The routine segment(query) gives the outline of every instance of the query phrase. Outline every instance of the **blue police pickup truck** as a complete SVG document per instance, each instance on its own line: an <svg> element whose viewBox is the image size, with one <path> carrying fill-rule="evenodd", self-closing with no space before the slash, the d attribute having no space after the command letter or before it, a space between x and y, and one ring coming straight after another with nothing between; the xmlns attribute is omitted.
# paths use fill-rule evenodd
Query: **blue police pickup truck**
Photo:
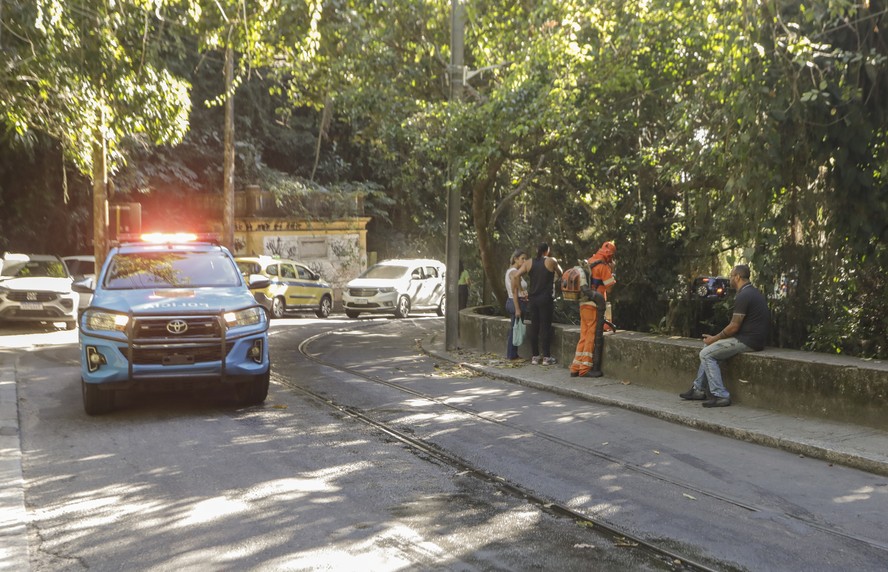
<svg viewBox="0 0 888 572"><path fill-rule="evenodd" d="M137 237L121 237L120 244L112 248L97 279L75 283L74 291L92 295L91 303L79 316L79 339L81 358L81 383L84 408L87 414L96 415L112 411L116 391L135 389L216 387L231 386L240 404L264 403L269 389L270 362L268 346L268 317L249 290L249 286L262 287L263 276L244 278L228 250L208 236L180 234L150 234Z"/></svg>

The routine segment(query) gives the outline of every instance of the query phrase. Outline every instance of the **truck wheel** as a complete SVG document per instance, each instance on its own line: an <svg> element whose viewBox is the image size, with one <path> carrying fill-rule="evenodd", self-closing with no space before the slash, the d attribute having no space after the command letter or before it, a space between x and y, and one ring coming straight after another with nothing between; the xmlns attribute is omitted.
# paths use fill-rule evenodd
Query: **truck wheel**
<svg viewBox="0 0 888 572"><path fill-rule="evenodd" d="M270 370L257 376L253 380L237 384L235 387L236 396L239 403L243 405L255 405L263 403L267 397L269 387L270 375Z"/></svg>
<svg viewBox="0 0 888 572"><path fill-rule="evenodd" d="M88 384L82 378L81 380L83 403L85 412L89 415L100 415L112 411L114 407L114 390L101 390L94 384Z"/></svg>
<svg viewBox="0 0 888 572"><path fill-rule="evenodd" d="M319 318L327 318L330 314L332 310L332 302L329 296L324 296L321 301L318 309L316 312L316 316Z"/></svg>
<svg viewBox="0 0 888 572"><path fill-rule="evenodd" d="M398 301L396 309L394 314L396 318L407 318L409 314L410 308L410 302L407 296L401 296Z"/></svg>

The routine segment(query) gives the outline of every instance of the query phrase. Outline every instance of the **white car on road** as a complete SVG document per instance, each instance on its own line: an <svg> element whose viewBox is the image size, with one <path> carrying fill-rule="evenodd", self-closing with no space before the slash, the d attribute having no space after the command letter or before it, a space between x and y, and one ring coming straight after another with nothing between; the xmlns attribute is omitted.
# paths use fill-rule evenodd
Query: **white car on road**
<svg viewBox="0 0 888 572"><path fill-rule="evenodd" d="M3 258L0 273L0 321L64 322L67 329L72 330L76 327L79 295L72 290L73 279L65 265L58 257L49 255L19 254L6 253Z"/></svg>
<svg viewBox="0 0 888 572"><path fill-rule="evenodd" d="M343 305L347 316L355 319L362 313L390 313L399 318L406 318L411 311L434 311L440 316L444 316L445 300L445 265L439 261L430 259L394 259L380 262L370 268L347 284L342 296Z"/></svg>

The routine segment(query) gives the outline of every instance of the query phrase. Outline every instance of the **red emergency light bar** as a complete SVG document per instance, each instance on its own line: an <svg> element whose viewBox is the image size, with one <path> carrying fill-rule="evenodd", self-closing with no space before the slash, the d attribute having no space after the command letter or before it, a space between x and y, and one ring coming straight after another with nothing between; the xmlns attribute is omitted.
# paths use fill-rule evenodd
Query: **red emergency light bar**
<svg viewBox="0 0 888 572"><path fill-rule="evenodd" d="M144 243L165 244L195 242L205 242L215 244L220 244L220 237L218 233L164 233L157 232L140 234L126 233L121 233L118 237L118 243Z"/></svg>

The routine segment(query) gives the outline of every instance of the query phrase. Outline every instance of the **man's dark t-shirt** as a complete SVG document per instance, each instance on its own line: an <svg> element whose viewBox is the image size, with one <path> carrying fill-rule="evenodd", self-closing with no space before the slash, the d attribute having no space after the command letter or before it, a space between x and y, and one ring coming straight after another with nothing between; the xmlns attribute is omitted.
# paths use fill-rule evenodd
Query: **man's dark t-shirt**
<svg viewBox="0 0 888 572"><path fill-rule="evenodd" d="M745 316L739 330L735 335L738 340L756 351L763 349L768 338L770 318L767 302L762 293L751 284L747 284L739 290L736 296L733 310L733 314L744 314Z"/></svg>

